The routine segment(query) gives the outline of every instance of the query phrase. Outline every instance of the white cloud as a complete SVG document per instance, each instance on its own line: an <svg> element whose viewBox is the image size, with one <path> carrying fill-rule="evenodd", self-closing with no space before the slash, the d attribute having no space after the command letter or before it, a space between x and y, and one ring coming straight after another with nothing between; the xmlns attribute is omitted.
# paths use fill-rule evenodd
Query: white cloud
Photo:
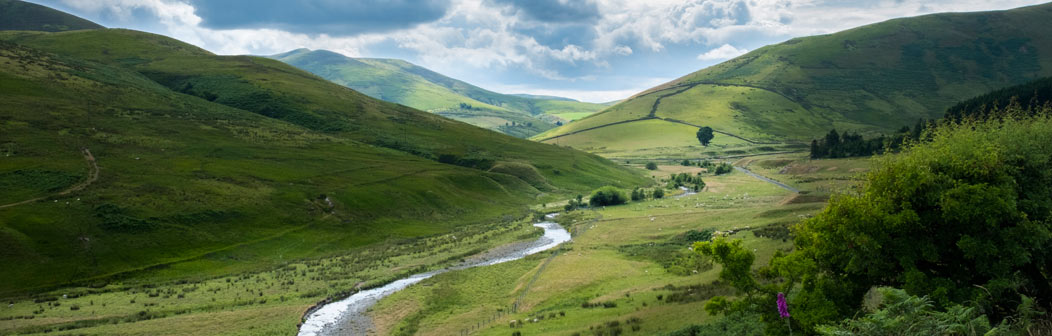
<svg viewBox="0 0 1052 336"><path fill-rule="evenodd" d="M397 49L400 56L440 72L463 75L467 80L486 82L487 75L515 73L519 82L563 81L584 87L583 91L611 88L614 78L629 76L673 76L694 71L689 58L678 63L665 58L645 64L646 58L673 48L697 48L703 46L719 46L700 55L696 59L712 61L734 57L752 48L794 37L828 33L899 17L950 11L972 11L1010 8L1040 3L1041 0L907 0L842 1L834 0L597 0L598 20L579 23L549 23L537 21L486 0L453 0L444 17L400 30L344 36L293 33L274 29L206 29L189 0L31 0L44 3L60 3L82 15L110 18L110 26L128 27L168 35L220 54L273 54L297 48L326 49L354 57L378 56L375 51ZM572 39L542 38L542 33L566 24L586 25L583 35ZM631 67L619 67L610 64L626 64L625 57L632 60ZM154 16L149 18L133 17L144 13Z"/></svg>
<svg viewBox="0 0 1052 336"><path fill-rule="evenodd" d="M718 60L724 60L733 58L744 54L749 51L746 49L738 49L731 45L727 44L723 44L722 46L710 50L697 56L699 60L707 61Z"/></svg>

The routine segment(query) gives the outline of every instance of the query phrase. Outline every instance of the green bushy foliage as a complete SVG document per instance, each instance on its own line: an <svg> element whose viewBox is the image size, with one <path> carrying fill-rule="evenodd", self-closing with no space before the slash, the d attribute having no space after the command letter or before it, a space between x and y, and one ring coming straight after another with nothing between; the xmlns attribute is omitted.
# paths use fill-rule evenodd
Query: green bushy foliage
<svg viewBox="0 0 1052 336"><path fill-rule="evenodd" d="M879 168L868 174L866 183L859 194L835 196L825 210L797 227L795 244L798 252L772 262L787 278L802 281L802 290L796 298L797 313L793 317L804 325L811 326L852 315L863 294L873 286L893 286L902 288L911 295L926 296L938 307L973 302L995 319L1013 314L1021 294L1033 297L1052 297L1049 265L1052 260L1052 149L1052 119L1043 117L1034 119L1013 119L940 126L932 131L929 142L913 145L899 155L883 157Z"/></svg>
<svg viewBox="0 0 1052 336"><path fill-rule="evenodd" d="M593 207L597 206L618 205L627 203L628 198L622 190L612 186L604 186L594 191L591 195L589 203Z"/></svg>
<svg viewBox="0 0 1052 336"><path fill-rule="evenodd" d="M707 146L714 137L713 130L711 127L702 127L697 131L696 136L699 141L703 146Z"/></svg>
<svg viewBox="0 0 1052 336"><path fill-rule="evenodd" d="M1016 319L1005 322L997 326L992 326L988 318L976 307L957 305L950 306L943 311L938 310L929 298L910 295L900 289L884 287L873 289L879 301L873 311L863 316L845 320L836 325L821 325L816 329L821 335L836 336L920 335L939 335L986 336L1035 334L1027 331L1034 317L1034 311L1030 310L1033 300L1023 297L1023 306L1018 309L1022 314Z"/></svg>

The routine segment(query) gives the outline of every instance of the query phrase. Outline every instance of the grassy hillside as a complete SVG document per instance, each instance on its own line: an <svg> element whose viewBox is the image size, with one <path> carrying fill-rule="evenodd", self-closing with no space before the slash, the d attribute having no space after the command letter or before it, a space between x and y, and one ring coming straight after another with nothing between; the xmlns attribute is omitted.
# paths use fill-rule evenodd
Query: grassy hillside
<svg viewBox="0 0 1052 336"><path fill-rule="evenodd" d="M93 22L59 11L44 6L17 0L0 0L0 30L46 31L51 32L105 28Z"/></svg>
<svg viewBox="0 0 1052 336"><path fill-rule="evenodd" d="M329 80L376 98L435 113L482 127L521 137L530 136L553 127L559 122L566 122L586 116L606 107L600 104L585 103L558 97L500 94L477 87L401 60L366 58L350 58L331 51L299 49L271 57L308 71Z"/></svg>
<svg viewBox="0 0 1052 336"><path fill-rule="evenodd" d="M264 58L215 56L202 49L162 36L127 30L106 29L56 33L0 31L0 97L6 106L0 113L0 184L11 191L0 196L0 264L7 271L0 281L0 295L71 283L89 283L113 276L132 277L146 270L172 269L159 277L164 279L222 274L270 266L283 260L333 254L394 237L431 235L463 225L521 214L525 206L560 195L581 193L604 184L628 185L644 183L637 173L590 154L514 138L396 104L379 101L277 61ZM100 177L81 191L59 194L96 173ZM6 205L36 198L44 200L11 206ZM88 161L83 148L94 156Z"/></svg>
<svg viewBox="0 0 1052 336"><path fill-rule="evenodd" d="M599 137L612 130L605 125L651 119L705 126L757 142L810 140L833 128L874 133L891 131L922 118L937 118L956 102L999 88L1052 75L1052 39L1043 23L1052 18L1052 3L1006 11L942 14L892 20L828 35L799 38L758 49L745 55L691 74L641 93L602 112L534 137L552 143L558 137ZM628 146L642 138L635 136L618 140ZM678 136L693 139L693 132L684 131Z"/></svg>

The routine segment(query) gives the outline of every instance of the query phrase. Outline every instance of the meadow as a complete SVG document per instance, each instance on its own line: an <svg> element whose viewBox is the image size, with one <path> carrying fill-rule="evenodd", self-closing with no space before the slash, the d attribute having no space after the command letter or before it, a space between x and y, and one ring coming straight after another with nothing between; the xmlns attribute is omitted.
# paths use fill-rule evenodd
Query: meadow
<svg viewBox="0 0 1052 336"><path fill-rule="evenodd" d="M338 299L360 289L373 287L407 275L456 264L471 256L495 247L523 240L535 239L541 232L525 220L510 220L459 227L451 232L422 238L390 240L356 249L351 252L327 258L296 259L287 257L280 265L266 271L246 272L228 276L208 276L207 268L224 266L222 259L237 259L245 256L235 253L215 255L211 262L203 260L190 271L187 265L149 270L136 280L151 279L155 281L113 282L99 286L64 288L27 297L10 299L0 311L0 334L107 335L117 333L129 335L287 335L296 332L300 318L309 307L327 298ZM202 276L199 280L163 281L167 273L195 271ZM266 248L281 248L280 244L267 243Z"/></svg>
<svg viewBox="0 0 1052 336"><path fill-rule="evenodd" d="M706 230L733 232L729 237L742 240L757 256L756 268L763 265L778 251L792 250L788 227L815 213L824 206L824 199L791 192L741 173L735 173L717 176L703 174L707 187L702 193L678 198L673 196L596 209L575 211L556 217L560 223L572 229L574 240L563 245L557 251L499 265L442 274L382 300L372 311L378 334L407 335L457 335L463 333L483 335L538 334L578 335L623 334L655 335L717 320L701 309L707 299L715 295L734 295L734 290L716 281L720 267L690 252L688 234ZM778 169L799 165L865 168L868 160L824 160L813 162L800 156L756 159L752 167L763 165ZM665 164L653 173L656 179L683 172L695 173L701 169ZM805 168L771 176L780 180L804 179L817 172ZM860 170L827 169L822 176L838 175L836 181L853 180ZM814 183L797 183L803 189L822 186Z"/></svg>

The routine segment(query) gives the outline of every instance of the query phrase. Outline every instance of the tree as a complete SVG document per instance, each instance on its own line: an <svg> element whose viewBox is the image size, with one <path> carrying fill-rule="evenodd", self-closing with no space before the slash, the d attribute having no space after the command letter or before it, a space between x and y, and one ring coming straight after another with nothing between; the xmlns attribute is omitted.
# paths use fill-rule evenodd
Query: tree
<svg viewBox="0 0 1052 336"><path fill-rule="evenodd" d="M664 196L664 190L661 188L656 188L653 192L653 198L658 199L663 198Z"/></svg>
<svg viewBox="0 0 1052 336"><path fill-rule="evenodd" d="M595 207L599 206L618 205L627 203L628 199L622 190L612 186L604 186L592 192L589 202L590 206Z"/></svg>
<svg viewBox="0 0 1052 336"><path fill-rule="evenodd" d="M645 164L645 168L649 170L656 170L657 168L657 164L653 162L648 162Z"/></svg>
<svg viewBox="0 0 1052 336"><path fill-rule="evenodd" d="M645 198L645 196L643 192L642 192L640 188L634 188L630 196L632 201L639 201Z"/></svg>
<svg viewBox="0 0 1052 336"><path fill-rule="evenodd" d="M827 151L827 157L834 158L841 157L840 152L840 136L834 128L826 136L825 140L825 144Z"/></svg>
<svg viewBox="0 0 1052 336"><path fill-rule="evenodd" d="M696 134L697 138L703 146L707 146L714 137L713 130L711 127L704 126L706 127L700 127Z"/></svg>
<svg viewBox="0 0 1052 336"><path fill-rule="evenodd" d="M1013 313L1011 309L1019 305L1020 294L1038 298L1052 298L1052 159L1052 118L975 122L924 129L928 142L914 144L899 155L883 157L879 168L871 172L859 194L833 197L825 210L798 226L795 241L796 251L778 262L803 283L797 307L822 313L806 313L807 324L813 325L832 318L851 316L864 293L873 286L891 286L901 288L911 295L927 296L938 306L975 302L996 321Z"/></svg>

